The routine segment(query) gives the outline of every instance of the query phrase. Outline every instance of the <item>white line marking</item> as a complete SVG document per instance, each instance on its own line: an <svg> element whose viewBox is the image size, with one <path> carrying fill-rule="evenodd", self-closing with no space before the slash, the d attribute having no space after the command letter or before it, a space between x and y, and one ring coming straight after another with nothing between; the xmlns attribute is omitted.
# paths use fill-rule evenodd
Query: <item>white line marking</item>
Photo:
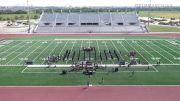
<svg viewBox="0 0 180 101"><path fill-rule="evenodd" d="M25 65L0 65L0 67L17 67L15 66L21 67ZM180 64L160 64L160 66L180 66ZM158 64L150 64L148 65L153 65L154 66ZM70 65L72 66L72 64L69 64ZM57 65L58 65L58 64L57 63ZM103 65L103 64L102 63L102 65ZM67 65L68 65L68 64L67 64Z"/></svg>
<svg viewBox="0 0 180 101"><path fill-rule="evenodd" d="M174 55L168 52L157 45L153 43L152 44L162 50L167 53L173 57L176 57Z"/></svg>
<svg viewBox="0 0 180 101"><path fill-rule="evenodd" d="M32 60L35 61L47 48L48 50L48 48L53 42L52 40L51 43L49 43L47 47L43 49L43 51Z"/></svg>
<svg viewBox="0 0 180 101"><path fill-rule="evenodd" d="M11 55L16 51L20 49L26 45L27 45L27 43L25 44L22 46L21 46L9 54L8 54L4 57L6 58Z"/></svg>
<svg viewBox="0 0 180 101"><path fill-rule="evenodd" d="M98 41L96 39L96 46L97 44L99 55L100 53L100 49ZM102 65L102 60L101 63Z"/></svg>
<svg viewBox="0 0 180 101"><path fill-rule="evenodd" d="M170 48L166 45L164 45L160 42L159 44L165 47L178 54L180 54L180 52L177 52Z"/></svg>
<svg viewBox="0 0 180 101"><path fill-rule="evenodd" d="M27 68L28 67L24 68L21 72L21 73L25 73L24 72Z"/></svg>
<svg viewBox="0 0 180 101"><path fill-rule="evenodd" d="M118 52L122 59L124 60L124 59L121 54L119 50L118 50L116 46L111 39L111 42L115 48Z"/></svg>
<svg viewBox="0 0 180 101"><path fill-rule="evenodd" d="M50 56L52 53L52 51L53 53L56 48L57 48L58 44L56 42L56 45L51 51L48 56ZM42 60L41 64L45 63L43 62Z"/></svg>
<svg viewBox="0 0 180 101"><path fill-rule="evenodd" d="M75 43L73 40L73 44L70 51L72 54L72 50L74 49L75 44L77 41L75 39ZM66 65L68 63L69 59L66 61ZM69 53L69 55L70 55L70 54Z"/></svg>
<svg viewBox="0 0 180 101"><path fill-rule="evenodd" d="M147 60L144 56L139 53L140 52L136 50L133 46L128 43L130 42L124 41L130 45L128 46L130 46L134 49L140 54L138 55L142 55L140 56L145 59L148 64L150 64L148 60L147 62Z"/></svg>
<svg viewBox="0 0 180 101"><path fill-rule="evenodd" d="M81 48L80 46L81 50L83 46L83 40L81 40Z"/></svg>
<svg viewBox="0 0 180 101"><path fill-rule="evenodd" d="M31 46L29 47L21 53L16 56L5 64L6 66L8 64L15 59L22 54L23 54L24 51L26 51L32 47L33 46ZM33 45L37 43L36 41L34 44L31 44Z"/></svg>
<svg viewBox="0 0 180 101"><path fill-rule="evenodd" d="M143 58L149 63L147 64L150 64L149 61L147 61L147 59L140 53L136 50L137 49L131 46L133 45L131 45L126 41L124 42L126 42L139 53L141 56ZM160 72L154 67L153 65L153 69L157 72ZM136 44L137 44L137 43L136 42Z"/></svg>
<svg viewBox="0 0 180 101"><path fill-rule="evenodd" d="M109 47L108 49L106 42L107 44L106 40L104 43L106 47L106 48L108 51L108 56L109 54ZM113 62L112 59L110 59L113 64L114 64L114 60Z"/></svg>
<svg viewBox="0 0 180 101"><path fill-rule="evenodd" d="M70 40L66 41L66 43L61 50L59 54L59 57L66 46L69 41Z"/></svg>
<svg viewBox="0 0 180 101"><path fill-rule="evenodd" d="M15 45L10 48L8 48L5 52L7 52L8 51L16 46L20 47L18 45L24 42L21 42ZM3 54L3 52L1 53L0 54Z"/></svg>
<svg viewBox="0 0 180 101"><path fill-rule="evenodd" d="M29 58L30 55L34 53L37 49L41 48L41 47L43 44L44 43L40 43L42 44L37 47L36 48L36 49L35 49L26 56L25 58ZM20 61L18 64L20 64L22 62ZM39 52L39 54L40 54L40 53Z"/></svg>
<svg viewBox="0 0 180 101"><path fill-rule="evenodd" d="M21 73L33 74L37 74L35 73L40 74L53 74L62 73L60 72L23 72ZM134 72L141 73L149 73L147 72L151 73L153 72L156 73L158 72L154 71L136 71ZM75 73L71 72L71 74L78 74L76 73L81 74L83 73L81 72L73 72ZM101 74L106 74L108 72L95 72ZM128 73L133 71L121 71L116 73L127 72L128 72Z"/></svg>
<svg viewBox="0 0 180 101"><path fill-rule="evenodd" d="M121 43L117 43L119 44L124 48L127 53L129 53L128 49Z"/></svg>
<svg viewBox="0 0 180 101"><path fill-rule="evenodd" d="M144 43L144 44L153 50L160 55L173 64L175 64L173 62L166 57L161 54L157 51L151 47L147 45Z"/></svg>

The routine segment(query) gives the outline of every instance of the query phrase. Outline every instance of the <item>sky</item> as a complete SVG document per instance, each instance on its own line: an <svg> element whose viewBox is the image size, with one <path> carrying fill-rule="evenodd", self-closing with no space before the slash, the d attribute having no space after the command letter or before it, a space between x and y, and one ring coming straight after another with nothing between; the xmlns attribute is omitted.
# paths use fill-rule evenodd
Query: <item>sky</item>
<svg viewBox="0 0 180 101"><path fill-rule="evenodd" d="M30 5L35 6L70 6L74 7L91 6L134 6L136 4L148 4L149 2L149 0L29 0ZM27 0L0 0L0 6L25 6ZM172 4L174 6L180 6L180 0L151 0L152 2L152 4Z"/></svg>

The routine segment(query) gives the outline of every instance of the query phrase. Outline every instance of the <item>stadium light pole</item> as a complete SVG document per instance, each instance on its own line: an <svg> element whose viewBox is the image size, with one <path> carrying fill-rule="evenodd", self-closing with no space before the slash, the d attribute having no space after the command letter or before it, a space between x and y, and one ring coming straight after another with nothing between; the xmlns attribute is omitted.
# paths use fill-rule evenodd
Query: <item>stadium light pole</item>
<svg viewBox="0 0 180 101"><path fill-rule="evenodd" d="M31 29L30 22L30 11L29 4L29 0L27 0L27 14L28 18L27 21L28 19L28 23L29 29L28 27L28 32L29 34Z"/></svg>
<svg viewBox="0 0 180 101"><path fill-rule="evenodd" d="M151 0L149 0L149 4L148 8L149 6L148 15L148 27L150 24L150 16L151 4Z"/></svg>
<svg viewBox="0 0 180 101"><path fill-rule="evenodd" d="M61 14L63 12L61 8Z"/></svg>

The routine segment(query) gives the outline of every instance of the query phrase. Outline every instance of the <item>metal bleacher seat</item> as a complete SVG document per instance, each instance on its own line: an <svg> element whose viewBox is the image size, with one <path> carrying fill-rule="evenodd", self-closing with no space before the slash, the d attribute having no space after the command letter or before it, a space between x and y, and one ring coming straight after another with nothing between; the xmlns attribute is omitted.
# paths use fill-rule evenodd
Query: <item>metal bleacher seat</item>
<svg viewBox="0 0 180 101"><path fill-rule="evenodd" d="M99 13L95 12L97 13L43 13L41 16L40 20L36 29L35 28L35 32L40 33L81 33L79 32L86 33L92 32L99 33L110 33L129 32L144 32L139 22L138 17L136 14L132 14L116 13Z"/></svg>

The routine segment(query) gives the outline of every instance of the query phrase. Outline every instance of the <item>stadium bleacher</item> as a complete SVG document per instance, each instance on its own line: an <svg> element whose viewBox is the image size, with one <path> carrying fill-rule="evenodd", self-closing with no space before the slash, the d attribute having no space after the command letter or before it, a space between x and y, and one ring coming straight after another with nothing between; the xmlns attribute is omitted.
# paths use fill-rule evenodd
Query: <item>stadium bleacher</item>
<svg viewBox="0 0 180 101"><path fill-rule="evenodd" d="M82 33L109 33L128 32L128 33L135 32L145 32L145 31L142 26L141 26L137 15L132 13L132 14L113 13L43 13L41 16L40 20L34 32L39 33Z"/></svg>

